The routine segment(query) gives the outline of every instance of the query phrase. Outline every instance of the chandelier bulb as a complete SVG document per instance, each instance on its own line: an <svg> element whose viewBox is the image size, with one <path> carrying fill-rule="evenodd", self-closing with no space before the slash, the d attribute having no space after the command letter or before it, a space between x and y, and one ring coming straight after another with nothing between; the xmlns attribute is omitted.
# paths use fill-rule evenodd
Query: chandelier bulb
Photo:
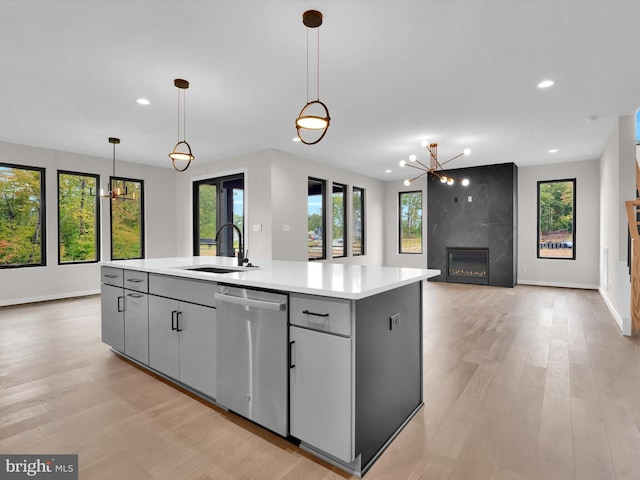
<svg viewBox="0 0 640 480"><path fill-rule="evenodd" d="M461 182L462 186L466 186L465 187L469 185L470 183L469 179L468 178L464 178Z"/></svg>
<svg viewBox="0 0 640 480"><path fill-rule="evenodd" d="M412 154L413 155L410 155L409 159L411 162L415 162L417 158L416 155Z"/></svg>
<svg viewBox="0 0 640 480"><path fill-rule="evenodd" d="M410 180L406 179L407 180L403 180L405 181L403 182L405 186L410 186L411 182Z"/></svg>
<svg viewBox="0 0 640 480"><path fill-rule="evenodd" d="M427 147L428 145L429 144L427 139L423 139L425 140L422 140L420 144L421 144L422 147Z"/></svg>
<svg viewBox="0 0 640 480"><path fill-rule="evenodd" d="M471 151L469 148L467 148L463 150L464 155L466 156L470 155Z"/></svg>
<svg viewBox="0 0 640 480"><path fill-rule="evenodd" d="M401 160L400 162L399 160L399 165L400 167L404 167L406 166L406 162L405 160Z"/></svg>
<svg viewBox="0 0 640 480"><path fill-rule="evenodd" d="M440 179L441 183L447 183L447 179L448 180L446 176L441 176Z"/></svg>
<svg viewBox="0 0 640 480"><path fill-rule="evenodd" d="M453 185L454 183L454 179L452 178L448 178L447 180L447 184L449 185Z"/></svg>

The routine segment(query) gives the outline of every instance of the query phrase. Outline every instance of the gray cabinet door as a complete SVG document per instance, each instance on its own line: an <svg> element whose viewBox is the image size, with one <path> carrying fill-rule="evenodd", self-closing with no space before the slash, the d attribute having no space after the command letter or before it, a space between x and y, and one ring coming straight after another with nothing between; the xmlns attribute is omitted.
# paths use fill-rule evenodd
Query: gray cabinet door
<svg viewBox="0 0 640 480"><path fill-rule="evenodd" d="M148 364L149 360L148 344L149 336L148 311L148 294L136 292L138 291L125 290L125 296L124 300L125 310L125 319L124 323L125 339L124 353L144 364Z"/></svg>
<svg viewBox="0 0 640 480"><path fill-rule="evenodd" d="M102 341L120 352L124 352L125 348L124 315L124 292L122 288L104 284L101 284L101 317Z"/></svg>
<svg viewBox="0 0 640 480"><path fill-rule="evenodd" d="M216 309L182 302L179 305L178 321L180 340L180 381L213 398L217 397L216 387L217 383L216 378L217 363L216 346L217 326Z"/></svg>
<svg viewBox="0 0 640 480"><path fill-rule="evenodd" d="M291 326L290 331L291 350L290 369L290 434L296 438L345 462L351 462L354 457L354 446L352 404L352 374L351 339L334 335Z"/></svg>
<svg viewBox="0 0 640 480"><path fill-rule="evenodd" d="M176 330L176 316L179 309L178 301L154 296L149 296L149 366L175 379L179 379L179 336Z"/></svg>

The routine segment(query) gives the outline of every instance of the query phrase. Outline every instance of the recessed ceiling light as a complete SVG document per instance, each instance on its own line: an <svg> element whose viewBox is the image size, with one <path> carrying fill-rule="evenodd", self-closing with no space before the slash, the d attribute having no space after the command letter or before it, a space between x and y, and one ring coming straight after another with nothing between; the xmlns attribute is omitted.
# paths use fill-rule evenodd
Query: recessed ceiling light
<svg viewBox="0 0 640 480"><path fill-rule="evenodd" d="M545 80L541 82L537 85L537 87L542 89L544 88L548 88L554 85L554 81L550 80Z"/></svg>
<svg viewBox="0 0 640 480"><path fill-rule="evenodd" d="M557 153L558 151L558 149L551 149L550 148L549 153Z"/></svg>
<svg viewBox="0 0 640 480"><path fill-rule="evenodd" d="M300 138L296 137L293 137L292 140L294 142L299 142L301 141Z"/></svg>
<svg viewBox="0 0 640 480"><path fill-rule="evenodd" d="M149 105L150 103L150 101L144 98L139 98L135 101L139 104L142 105Z"/></svg>
<svg viewBox="0 0 640 480"><path fill-rule="evenodd" d="M387 169L386 168L385 173L390 173L393 171L391 169Z"/></svg>

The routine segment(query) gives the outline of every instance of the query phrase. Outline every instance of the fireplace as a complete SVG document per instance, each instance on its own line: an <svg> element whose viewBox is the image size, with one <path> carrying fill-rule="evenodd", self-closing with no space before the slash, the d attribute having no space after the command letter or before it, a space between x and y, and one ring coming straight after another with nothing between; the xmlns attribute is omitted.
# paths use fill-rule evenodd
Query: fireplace
<svg viewBox="0 0 640 480"><path fill-rule="evenodd" d="M489 252L488 248L451 248L447 247L447 274L446 278L447 282L489 285Z"/></svg>

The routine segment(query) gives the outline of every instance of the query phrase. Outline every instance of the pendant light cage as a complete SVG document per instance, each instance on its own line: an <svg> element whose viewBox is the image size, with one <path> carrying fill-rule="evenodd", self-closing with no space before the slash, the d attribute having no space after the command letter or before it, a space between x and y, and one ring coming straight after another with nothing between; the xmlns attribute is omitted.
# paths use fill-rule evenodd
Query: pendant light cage
<svg viewBox="0 0 640 480"><path fill-rule="evenodd" d="M171 158L174 169L179 172L184 172L190 166L191 162L195 157L192 152L190 145L186 140L186 91L189 87L189 81L182 79L175 79L174 84L178 91L178 104L177 108L178 114L178 141L169 156ZM182 169L175 163L178 162L187 162Z"/></svg>
<svg viewBox="0 0 640 480"><path fill-rule="evenodd" d="M301 142L307 145L312 145L321 141L325 136L330 124L330 115L327 106L319 99L320 81L320 45L319 28L323 20L323 16L321 12L314 10L310 10L303 13L303 23L307 28L306 69L307 104L302 108L295 122L297 134ZM316 71L317 75L316 84L316 99L312 101L309 100L309 29L316 29L317 33L317 60ZM304 138L303 132L310 131L320 132L320 134L315 140L311 140Z"/></svg>

